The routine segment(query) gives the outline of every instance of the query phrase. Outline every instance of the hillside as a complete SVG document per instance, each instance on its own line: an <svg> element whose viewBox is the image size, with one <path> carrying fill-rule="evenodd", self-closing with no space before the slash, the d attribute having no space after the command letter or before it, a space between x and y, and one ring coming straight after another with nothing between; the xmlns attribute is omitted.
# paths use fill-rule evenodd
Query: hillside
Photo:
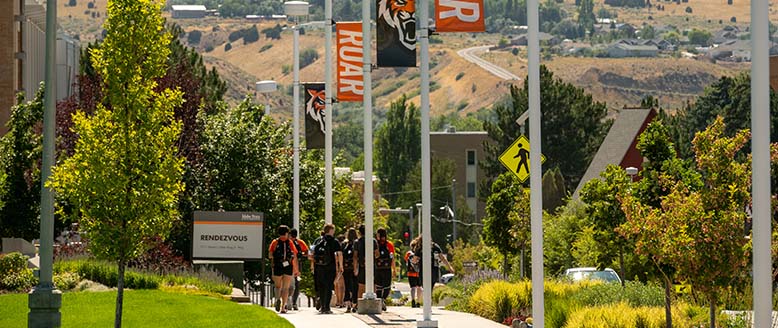
<svg viewBox="0 0 778 328"><path fill-rule="evenodd" d="M717 64L702 60L666 58L601 58L553 57L542 61L560 78L583 88L598 101L606 102L611 109L637 105L643 96L652 95L659 98L663 107L675 109L703 92L704 88L722 75L732 75L749 68L749 63ZM203 33L199 42L192 44L203 56L208 67L216 67L229 85L227 101L234 104L248 94L253 94L254 81L272 79L279 83L280 91L275 94L259 96L258 102L271 104L271 113L284 118L290 117L292 75L291 70L292 35L290 30L284 30L278 40L266 39L262 34L257 42L245 44L242 39L230 43L231 49L227 52L225 48L230 33L259 23L240 19L208 18L176 21L186 32L199 31ZM456 51L464 48L497 44L502 37L498 34L447 34L432 38L439 41L431 44L431 102L433 115L453 112L470 113L492 105L506 95L510 84L523 81L504 81L460 57ZM687 3L660 2L666 7L664 11L651 10L652 20L648 20L648 10L605 7L617 12L619 21L630 22L637 25L647 22L651 24L676 24L682 29L693 27L718 28L718 18L728 23L731 16L736 16L741 28L748 20L749 2L736 1L729 7L724 0L691 0ZM405 93L415 103L419 102L418 69L376 68L373 72L373 86L374 104L379 115L388 104ZM100 33L107 0L77 0L77 6L67 8L62 0L59 9L60 22L64 29L86 41L93 41ZM319 58L300 70L301 82L324 81L324 38L322 30L309 29L301 38L300 50L314 49ZM480 57L523 78L526 74L525 48L520 47L516 56L507 50L483 53ZM336 109L358 111L361 104L336 104ZM275 26L278 22L260 22L258 30ZM564 8L573 13L574 0L565 0ZM694 9L693 14L686 14L683 10L687 5ZM771 9L771 15L778 19L778 14ZM181 40L187 43L187 35L183 35ZM88 3L93 3L93 9L88 8ZM599 1L597 7L603 6Z"/></svg>

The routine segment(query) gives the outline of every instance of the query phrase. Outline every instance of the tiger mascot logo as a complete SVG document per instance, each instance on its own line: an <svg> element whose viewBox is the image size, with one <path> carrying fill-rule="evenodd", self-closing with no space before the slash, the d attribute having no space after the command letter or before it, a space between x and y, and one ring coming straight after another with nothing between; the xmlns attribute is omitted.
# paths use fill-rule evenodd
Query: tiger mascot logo
<svg viewBox="0 0 778 328"><path fill-rule="evenodd" d="M399 41L406 48L411 51L415 50L416 37L415 32L415 0L379 0L379 16L391 27L397 31Z"/></svg>
<svg viewBox="0 0 778 328"><path fill-rule="evenodd" d="M311 98L306 104L306 113L312 118L319 123L320 128L323 133L325 132L325 110L326 106L325 97L325 90L306 89Z"/></svg>

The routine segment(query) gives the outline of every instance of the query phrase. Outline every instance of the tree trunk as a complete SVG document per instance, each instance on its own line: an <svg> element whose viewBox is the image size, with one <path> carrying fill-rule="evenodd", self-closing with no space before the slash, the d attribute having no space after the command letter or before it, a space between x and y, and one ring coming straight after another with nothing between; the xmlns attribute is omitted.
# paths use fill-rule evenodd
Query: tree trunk
<svg viewBox="0 0 778 328"><path fill-rule="evenodd" d="M524 245L522 245L520 263L520 276L522 280L525 279L525 252L526 246Z"/></svg>
<svg viewBox="0 0 778 328"><path fill-rule="evenodd" d="M711 295L709 298L710 306L710 326L711 328L715 328L715 320L716 308L715 297Z"/></svg>
<svg viewBox="0 0 778 328"><path fill-rule="evenodd" d="M508 265L509 259L507 255L504 255L503 268L503 274L505 279L509 278L508 277L509 271Z"/></svg>
<svg viewBox="0 0 778 328"><path fill-rule="evenodd" d="M671 301L671 297L672 283L666 275L664 278L665 282L665 308L666 324L666 328L672 328L672 324Z"/></svg>
<svg viewBox="0 0 778 328"><path fill-rule="evenodd" d="M117 291L116 307L115 318L115 328L121 328L122 316L123 294L125 269L126 265L125 261L121 260L118 263L118 268Z"/></svg>
<svg viewBox="0 0 778 328"><path fill-rule="evenodd" d="M624 255L623 245L621 245L619 251L619 256L621 276L621 282L623 289L625 286L625 278L626 278L625 274Z"/></svg>

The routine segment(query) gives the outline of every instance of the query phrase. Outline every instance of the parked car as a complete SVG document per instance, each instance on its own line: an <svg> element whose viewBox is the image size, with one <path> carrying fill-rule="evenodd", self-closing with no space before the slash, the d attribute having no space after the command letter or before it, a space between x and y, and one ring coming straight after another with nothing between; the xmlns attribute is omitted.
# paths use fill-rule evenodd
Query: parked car
<svg viewBox="0 0 778 328"><path fill-rule="evenodd" d="M439 279L439 282L443 284L447 284L452 281L456 274L450 273L442 275Z"/></svg>
<svg viewBox="0 0 778 328"><path fill-rule="evenodd" d="M621 283L621 280L617 273L611 268L606 268L603 270L599 270L594 267L580 267L576 268L572 268L565 270L564 277L571 280L575 282L587 280L597 280L602 281L608 283Z"/></svg>

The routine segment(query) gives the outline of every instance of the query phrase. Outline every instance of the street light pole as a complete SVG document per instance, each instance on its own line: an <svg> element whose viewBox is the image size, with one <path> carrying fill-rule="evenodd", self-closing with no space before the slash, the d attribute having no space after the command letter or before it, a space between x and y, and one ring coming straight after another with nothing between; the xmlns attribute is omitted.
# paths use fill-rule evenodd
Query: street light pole
<svg viewBox="0 0 778 328"><path fill-rule="evenodd" d="M453 214L451 220L452 218L452 242L456 242L457 238L457 224L455 220L456 218L456 199L455 186L456 180L452 178L452 201L451 210Z"/></svg>
<svg viewBox="0 0 778 328"><path fill-rule="evenodd" d="M28 306L30 310L28 314L28 327L60 327L61 323L61 292L53 285L53 249L54 227L54 209L53 192L45 184L51 175L52 167L55 161L54 142L55 137L57 84L56 65L57 0L48 0L46 7L46 27L45 42L46 46L44 115L43 120L43 146L41 176L40 240L40 259L39 282L28 295Z"/></svg>
<svg viewBox="0 0 778 328"><path fill-rule="evenodd" d="M258 94L264 94L273 92L277 91L277 85L276 81L272 80L262 80L264 81L259 81L255 83L255 89ZM270 101L268 97L264 110L264 116L268 116L269 114Z"/></svg>
<svg viewBox="0 0 778 328"><path fill-rule="evenodd" d="M333 180L333 155L332 134L333 130L332 121L333 111L332 96L332 30L333 26L332 11L332 0L325 0L325 224L332 224L332 218L333 194L332 190Z"/></svg>
<svg viewBox="0 0 778 328"><path fill-rule="evenodd" d="M293 115L293 227L299 231L300 229L299 223L300 202L299 196L300 192L300 179L299 175L300 167L299 124L299 114L300 110L299 97L299 90L300 86L299 75L299 23L296 16L304 16L308 14L308 3L303 1L289 1L284 3L285 12L287 16L295 16L295 25L293 28Z"/></svg>
<svg viewBox="0 0 778 328"><path fill-rule="evenodd" d="M418 322L418 327L437 327L437 321L432 320L431 305L432 301L431 292L433 284L432 277L432 246L430 220L431 212L431 171L430 128L429 51L429 41L428 14L429 8L427 0L420 0L419 5L419 14L420 46L420 57L421 61L420 70L421 135L422 205L422 219L424 223L421 230L423 246L422 258L423 286L423 320Z"/></svg>
<svg viewBox="0 0 778 328"><path fill-rule="evenodd" d="M365 274L366 286L363 299L368 301L362 303L366 304L376 299L374 284L374 252L372 240L374 235L373 214L373 161L372 106L372 89L371 68L372 70L371 45L372 36L370 21L370 7L371 1L363 0L362 5L362 21L363 91L364 116L363 121L364 165L364 190L363 201L365 224L365 263L370 263L365 266ZM367 311L368 307L359 305L360 313L377 312L375 311Z"/></svg>

